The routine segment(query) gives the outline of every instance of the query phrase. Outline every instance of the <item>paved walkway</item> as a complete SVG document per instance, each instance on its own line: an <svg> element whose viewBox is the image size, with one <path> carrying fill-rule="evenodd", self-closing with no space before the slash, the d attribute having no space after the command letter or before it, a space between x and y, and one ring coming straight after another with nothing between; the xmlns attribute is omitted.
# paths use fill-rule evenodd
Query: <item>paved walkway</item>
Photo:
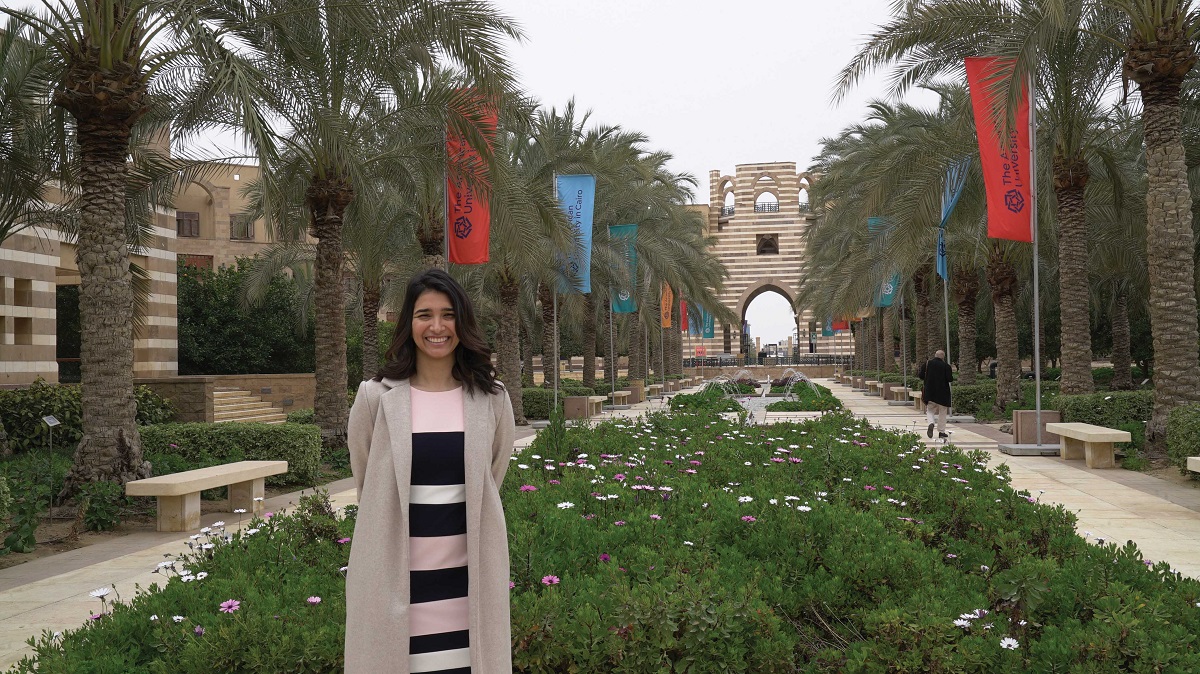
<svg viewBox="0 0 1200 674"><path fill-rule="evenodd" d="M953 443L989 452L993 464L1009 463L1014 487L1028 490L1047 502L1060 503L1078 514L1080 531L1118 543L1134 539L1149 560L1166 560L1178 571L1200 578L1200 491L1124 470L1088 470L1079 462L1065 462L1055 458L1005 456L996 450L996 442L1009 439L991 427L980 424L954 424ZM159 561L186 552L187 534L139 532L0 571L0 667L5 669L31 651L24 641L44 630L61 631L77 627L101 605L87 594L96 588L116 585L116 595L129 600L138 586L145 588L164 579L152 572ZM876 397L869 397L834 382L825 382L852 412L878 425L919 432L924 443L924 418L911 408L890 406ZM336 507L355 503L353 481L348 479L325 485ZM600 419L633 418L664 407L663 401L648 401L623 410L605 412ZM266 510L273 512L293 509L303 491L267 499ZM204 527L223 519L228 529L239 529L238 515L210 513L201 517ZM810 414L757 413L754 420L769 423L806 418ZM517 446L526 446L534 439L534 430L523 426L517 433Z"/></svg>
<svg viewBox="0 0 1200 674"><path fill-rule="evenodd" d="M1009 464L1013 488L1027 490L1041 501L1060 504L1077 515L1077 531L1094 542L1098 538L1121 545L1130 540L1136 543L1146 559L1171 563L1172 569L1200 579L1200 488L1173 483L1140 473L1121 469L1087 469L1083 461L1065 461L1057 457L1011 456L1000 453L996 444L1011 442L1011 437L984 423L949 424L952 442L960 447L987 451L992 467L1004 463ZM941 442L925 438L926 419L911 407L890 406L878 397L852 391L850 386L829 380L824 382L851 412L881 426L917 432L924 443Z"/></svg>

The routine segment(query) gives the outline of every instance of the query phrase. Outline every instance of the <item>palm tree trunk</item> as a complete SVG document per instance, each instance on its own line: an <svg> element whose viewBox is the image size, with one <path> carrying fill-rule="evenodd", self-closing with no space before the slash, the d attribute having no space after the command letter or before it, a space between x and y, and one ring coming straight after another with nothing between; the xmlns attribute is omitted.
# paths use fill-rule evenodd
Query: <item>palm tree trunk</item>
<svg viewBox="0 0 1200 674"><path fill-rule="evenodd" d="M327 447L344 447L348 414L346 388L345 297L343 285L343 269L344 255L342 237L345 210L354 198L354 189L350 182L331 171L329 178L314 177L306 192L306 202L312 215L312 233L318 239L316 255L314 287L315 305L315 368L316 372L315 421L321 430L323 444Z"/></svg>
<svg viewBox="0 0 1200 674"><path fill-rule="evenodd" d="M643 344L644 340L639 313L629 313L628 346L628 356L629 360L628 371L630 379L644 379L645 375L643 371Z"/></svg>
<svg viewBox="0 0 1200 674"><path fill-rule="evenodd" d="M974 268L956 267L954 271L954 286L957 290L958 325L959 337L959 383L963 385L975 385L978 371L975 342L976 338L976 305L979 287L978 276Z"/></svg>
<svg viewBox="0 0 1200 674"><path fill-rule="evenodd" d="M81 208L76 258L81 280L80 291L82 423L83 435L75 452L73 465L64 485L62 496L71 496L81 484L98 481L126 482L151 476L151 465L144 460L137 425L133 378L134 353L132 320L134 306L125 217L125 197L130 126L113 126L113 120L76 114L81 167L80 176Z"/></svg>
<svg viewBox="0 0 1200 674"><path fill-rule="evenodd" d="M519 349L520 317L519 311L520 287L511 274L503 273L499 281L500 313L496 337L498 355L497 362L497 377L506 384L513 409L514 417L518 425L528 424L523 413L522 385L520 372L521 364Z"/></svg>
<svg viewBox="0 0 1200 674"><path fill-rule="evenodd" d="M518 329L522 354L521 382L523 387L534 387L535 385L533 374L534 372L532 339L518 313Z"/></svg>
<svg viewBox="0 0 1200 674"><path fill-rule="evenodd" d="M1181 134L1180 85L1196 61L1195 46L1182 30L1162 25L1154 42L1142 42L1131 36L1124 65L1125 75L1139 84L1143 106L1147 175L1147 260L1150 288L1149 304L1154 352L1154 411L1146 432L1151 456L1164 456L1167 416L1174 407L1200 400L1200 353L1198 337L1193 228L1186 158Z"/></svg>
<svg viewBox="0 0 1200 674"><path fill-rule="evenodd" d="M679 303L675 302L672 307L672 328L669 332L671 348L670 352L671 356L671 363L668 373L674 375L682 375L683 350L683 339L681 331L682 319L680 311Z"/></svg>
<svg viewBox="0 0 1200 674"><path fill-rule="evenodd" d="M364 381L374 378L379 367L378 318L380 295L380 288L378 284L370 283L365 283L363 290L362 312L363 326L362 367L362 376Z"/></svg>
<svg viewBox="0 0 1200 674"><path fill-rule="evenodd" d="M1081 394L1093 392L1094 388L1091 372L1092 351L1090 337L1088 258L1088 228L1085 218L1084 191L1089 177L1086 159L1081 154L1068 158L1061 157L1056 154L1054 161L1054 186L1057 205L1061 359L1062 363L1061 390L1063 394Z"/></svg>
<svg viewBox="0 0 1200 674"><path fill-rule="evenodd" d="M894 355L895 350L894 345L894 339L892 321L893 318L892 313L889 309L885 308L881 310L882 342L883 371L889 373L893 373L897 371L896 361Z"/></svg>
<svg viewBox="0 0 1200 674"><path fill-rule="evenodd" d="M1114 303L1112 315L1112 353L1111 358L1114 370L1112 385L1113 390L1129 390L1133 388L1131 368L1131 347L1130 328L1128 312L1128 292L1124 284L1118 284L1114 294Z"/></svg>
<svg viewBox="0 0 1200 674"><path fill-rule="evenodd" d="M865 369L865 348L863 322L857 322L854 328L853 333L854 363L854 369L859 370Z"/></svg>
<svg viewBox="0 0 1200 674"><path fill-rule="evenodd" d="M926 282L926 272L922 269L914 274L913 280L917 306L915 313L915 353L914 362L918 367L932 357L932 351L930 347L930 300Z"/></svg>
<svg viewBox="0 0 1200 674"><path fill-rule="evenodd" d="M1003 413L1007 404L1018 400L1020 368L1018 349L1017 324L1015 310L1015 300L1017 280L1016 270L1012 264L1003 258L999 250L993 246L987 269L988 282L992 295L995 324L995 335L998 367L997 371L995 412L998 416Z"/></svg>
<svg viewBox="0 0 1200 674"><path fill-rule="evenodd" d="M597 337L596 332L595 309L591 294L585 294L584 299L584 321L581 327L581 333L583 356L582 376L584 386L591 388L595 386L596 372L596 345Z"/></svg>

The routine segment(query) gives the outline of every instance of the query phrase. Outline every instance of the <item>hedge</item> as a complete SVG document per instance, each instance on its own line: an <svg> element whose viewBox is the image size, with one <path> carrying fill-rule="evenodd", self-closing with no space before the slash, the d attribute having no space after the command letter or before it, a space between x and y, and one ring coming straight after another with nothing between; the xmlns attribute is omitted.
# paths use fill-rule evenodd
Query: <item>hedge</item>
<svg viewBox="0 0 1200 674"><path fill-rule="evenodd" d="M1173 463L1178 466L1185 475L1189 475L1194 479L1200 479L1200 474L1189 471L1186 464L1188 456L1200 456L1200 405L1193 404L1177 407L1172 410L1168 418L1167 429L1167 442L1168 454Z"/></svg>
<svg viewBox="0 0 1200 674"><path fill-rule="evenodd" d="M27 388L0 390L0 419L8 435L10 447L14 453L46 448L50 430L41 418L51 414L61 422L54 432L55 446L74 446L83 435L81 389L77 384L50 384L40 378ZM142 426L169 422L174 419L175 410L168 400L161 397L145 386L137 386L134 391L137 404L137 423Z"/></svg>
<svg viewBox="0 0 1200 674"><path fill-rule="evenodd" d="M311 408L304 408L302 409L294 410L287 413L286 420L288 423L303 424L315 424L315 411Z"/></svg>
<svg viewBox="0 0 1200 674"><path fill-rule="evenodd" d="M526 419L535 420L544 420L549 419L549 414L554 396L553 391L538 387L522 389L522 395L523 409Z"/></svg>
<svg viewBox="0 0 1200 674"><path fill-rule="evenodd" d="M12 502L12 496L6 478L0 474L0 522L7 522Z"/></svg>
<svg viewBox="0 0 1200 674"><path fill-rule="evenodd" d="M1063 422L1091 424L1113 428L1120 424L1133 423L1144 423L1150 420L1153 410L1153 391L1116 391L1079 395L1060 395L1055 402L1055 408L1061 411Z"/></svg>
<svg viewBox="0 0 1200 674"><path fill-rule="evenodd" d="M815 383L797 382L790 390L793 400L778 401L768 404L767 411L824 411L842 409L842 402L827 388ZM781 388L780 392L787 392ZM772 392L776 392L773 387Z"/></svg>
<svg viewBox="0 0 1200 674"><path fill-rule="evenodd" d="M224 422L219 424L200 423L164 424L143 428L141 434L144 450L155 467L156 475L246 460L287 460L288 473L266 478L268 484L279 485L295 484L314 485L320 476L321 438L319 429L316 425Z"/></svg>

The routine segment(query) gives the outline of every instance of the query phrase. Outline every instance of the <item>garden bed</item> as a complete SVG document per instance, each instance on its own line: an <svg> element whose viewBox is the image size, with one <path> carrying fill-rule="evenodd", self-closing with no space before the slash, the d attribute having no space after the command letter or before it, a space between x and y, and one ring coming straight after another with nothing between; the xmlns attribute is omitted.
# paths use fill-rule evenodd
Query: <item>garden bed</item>
<svg viewBox="0 0 1200 674"><path fill-rule="evenodd" d="M514 457L502 492L510 533L514 670L522 672L648 672L652 671L853 672L1199 671L1200 583L1143 558L1135 546L1091 545L1074 533L1074 515L1009 487L1007 469L986 470L986 453L920 445L916 437L877 429L837 412L802 424L747 426L719 421L708 399L689 396L703 411L652 415L645 421L606 422L589 429L557 429ZM312 672L342 669L344 578L354 512L336 516L317 499L306 501L299 515L252 522L256 533L212 537L214 548L181 560L168 575L187 570L196 581L169 580L62 637L44 636L37 643L38 672ZM14 671L35 672L32 659Z"/></svg>

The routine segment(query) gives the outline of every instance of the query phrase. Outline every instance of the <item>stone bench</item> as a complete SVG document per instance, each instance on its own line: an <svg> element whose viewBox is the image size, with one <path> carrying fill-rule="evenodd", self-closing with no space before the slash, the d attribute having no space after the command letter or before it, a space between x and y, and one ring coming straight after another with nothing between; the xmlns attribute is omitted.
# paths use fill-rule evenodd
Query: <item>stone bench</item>
<svg viewBox="0 0 1200 674"><path fill-rule="evenodd" d="M659 384L652 384L647 387L647 398L656 398L661 396L663 391L663 386Z"/></svg>
<svg viewBox="0 0 1200 674"><path fill-rule="evenodd" d="M669 393L676 392L680 389L680 382L677 380L666 380L664 383L664 390Z"/></svg>
<svg viewBox="0 0 1200 674"><path fill-rule="evenodd" d="M287 461L243 461L126 482L126 495L131 496L157 496L157 530L161 532L179 532L195 530L200 527L200 494L202 490L229 486L229 510L243 510L252 514L260 514L263 509L261 498L265 496L265 477L288 472Z"/></svg>
<svg viewBox="0 0 1200 674"><path fill-rule="evenodd" d="M613 405L620 405L625 406L629 405L630 391L617 390L609 394L613 401Z"/></svg>
<svg viewBox="0 0 1200 674"><path fill-rule="evenodd" d="M1200 473L1200 456L1195 457L1188 457L1186 463L1188 470L1192 472Z"/></svg>
<svg viewBox="0 0 1200 674"><path fill-rule="evenodd" d="M923 401L923 391L913 391L909 394L914 402L915 407L916 411L920 412L924 412L925 407Z"/></svg>
<svg viewBox="0 0 1200 674"><path fill-rule="evenodd" d="M590 417L599 415L603 413L603 406L608 397L598 395L596 396L587 396L588 406L588 416Z"/></svg>
<svg viewBox="0 0 1200 674"><path fill-rule="evenodd" d="M881 382L873 380L865 381L867 390L865 395L872 396L876 396L880 395L879 389Z"/></svg>
<svg viewBox="0 0 1200 674"><path fill-rule="evenodd" d="M892 401L908 402L910 390L902 386L899 388L890 388L890 394Z"/></svg>
<svg viewBox="0 0 1200 674"><path fill-rule="evenodd" d="M1047 423L1046 430L1060 437L1060 458L1067 460L1084 459L1088 468L1115 468L1114 443L1131 441L1131 436L1129 432L1083 423Z"/></svg>

